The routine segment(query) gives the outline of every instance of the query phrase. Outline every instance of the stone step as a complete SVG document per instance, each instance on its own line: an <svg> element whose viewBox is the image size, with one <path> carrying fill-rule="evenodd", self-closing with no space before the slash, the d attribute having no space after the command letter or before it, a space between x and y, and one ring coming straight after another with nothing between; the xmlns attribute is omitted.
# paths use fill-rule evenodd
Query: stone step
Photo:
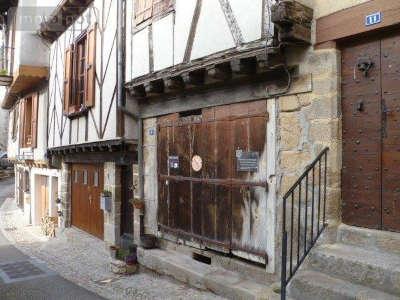
<svg viewBox="0 0 400 300"><path fill-rule="evenodd" d="M338 229L338 233L337 237L339 242L344 244L353 245L361 248L392 253L400 255L400 233L391 232L371 229L357 227L341 224Z"/></svg>
<svg viewBox="0 0 400 300"><path fill-rule="evenodd" d="M337 243L335 244L328 244L319 246L311 253L309 261L309 267L314 270L322 272L338 278L379 290L392 294L400 296L400 256L392 254L363 249L354 246Z"/></svg>
<svg viewBox="0 0 400 300"><path fill-rule="evenodd" d="M351 300L357 299L370 300L392 300L399 299L398 297L373 289L338 279L316 271L301 271L291 281L288 287L288 296L297 300Z"/></svg>
<svg viewBox="0 0 400 300"><path fill-rule="evenodd" d="M202 263L195 260L188 256L182 255L181 253L158 249L146 250L138 247L138 260L140 264L160 274L170 276L180 281L188 284L200 289L209 290L218 295L231 299L280 299L280 296L273 291L272 287L266 285L262 285L253 281L243 278L239 273L230 271L220 268Z"/></svg>

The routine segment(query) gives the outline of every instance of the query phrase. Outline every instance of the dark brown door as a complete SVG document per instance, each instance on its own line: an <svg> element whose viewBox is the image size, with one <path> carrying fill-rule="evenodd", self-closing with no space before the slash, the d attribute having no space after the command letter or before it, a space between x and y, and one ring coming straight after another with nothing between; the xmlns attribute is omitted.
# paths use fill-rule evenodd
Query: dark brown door
<svg viewBox="0 0 400 300"><path fill-rule="evenodd" d="M239 250L265 256L265 238L253 233L258 219L264 219L263 210L266 194L264 172L266 177L266 171L262 168L265 156L267 113L266 108L266 100L204 109L186 114L175 114L160 118L158 122L158 160L159 182L159 203L158 218L161 229L177 234L181 237L199 241L208 247L225 252ZM238 152L255 154L257 169L237 171Z"/></svg>
<svg viewBox="0 0 400 300"><path fill-rule="evenodd" d="M346 224L371 228L400 231L400 183L399 179L400 171L400 64L400 36L389 36L382 39L374 39L368 40L362 39L358 42L346 45L342 52L342 98L343 120L343 165L342 176L343 220Z"/></svg>
<svg viewBox="0 0 400 300"><path fill-rule="evenodd" d="M121 235L126 234L133 236L133 206L131 202L133 198L133 190L134 192L133 183L133 173L132 166L122 166L121 169L122 179L121 177L122 192L121 215Z"/></svg>
<svg viewBox="0 0 400 300"><path fill-rule="evenodd" d="M104 219L103 212L100 208L100 198L104 183L103 167L100 165L78 164L74 164L72 167L72 181L72 225L73 225L99 238L103 239L104 231Z"/></svg>

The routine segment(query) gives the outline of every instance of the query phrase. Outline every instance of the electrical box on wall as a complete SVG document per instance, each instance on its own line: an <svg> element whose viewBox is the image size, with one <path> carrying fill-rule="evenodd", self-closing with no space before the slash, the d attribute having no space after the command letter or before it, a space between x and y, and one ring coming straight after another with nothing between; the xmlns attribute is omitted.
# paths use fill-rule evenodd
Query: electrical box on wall
<svg viewBox="0 0 400 300"><path fill-rule="evenodd" d="M102 194L100 198L100 209L105 211L110 212L111 210L111 203L112 199L111 195Z"/></svg>

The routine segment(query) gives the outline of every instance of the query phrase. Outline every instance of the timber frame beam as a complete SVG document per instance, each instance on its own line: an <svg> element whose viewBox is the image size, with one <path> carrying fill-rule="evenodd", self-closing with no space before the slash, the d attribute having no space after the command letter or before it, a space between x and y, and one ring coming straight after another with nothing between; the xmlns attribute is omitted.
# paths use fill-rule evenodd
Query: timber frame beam
<svg viewBox="0 0 400 300"><path fill-rule="evenodd" d="M48 19L40 25L39 35L46 40L52 43L76 21L79 17L88 7L94 0L63 0L57 7Z"/></svg>
<svg viewBox="0 0 400 300"><path fill-rule="evenodd" d="M138 100L145 100L162 97L169 95L176 95L191 91L203 90L209 88L236 82L265 76L283 65L283 57L280 51L274 48L270 48L267 55L264 47L257 50L239 54L239 55L211 60L206 62L200 61L187 65L187 64L178 66L137 78L125 85L132 97Z"/></svg>

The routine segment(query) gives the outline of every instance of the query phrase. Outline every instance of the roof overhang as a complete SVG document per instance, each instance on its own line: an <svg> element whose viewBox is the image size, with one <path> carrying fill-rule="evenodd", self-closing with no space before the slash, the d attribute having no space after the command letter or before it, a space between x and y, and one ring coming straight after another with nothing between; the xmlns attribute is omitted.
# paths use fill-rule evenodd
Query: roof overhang
<svg viewBox="0 0 400 300"><path fill-rule="evenodd" d="M0 3L0 14L1 14L9 10L11 7L16 6L18 1L16 0L1 0Z"/></svg>
<svg viewBox="0 0 400 300"><path fill-rule="evenodd" d="M33 66L21 65L17 71L12 82L2 103L1 107L4 109L10 109L22 94L31 90L36 86L45 80L47 80L49 75L49 68L40 66Z"/></svg>
<svg viewBox="0 0 400 300"><path fill-rule="evenodd" d="M46 21L41 24L39 32L40 36L50 42L53 42L61 36L81 15L88 7L94 0L63 0L55 9L53 13L48 17Z"/></svg>
<svg viewBox="0 0 400 300"><path fill-rule="evenodd" d="M269 48L267 52L264 46L260 48L231 55L226 55L205 61L200 60L189 64L180 65L134 79L125 85L132 97L138 100L146 102L151 99L194 92L229 84L233 84L246 81L253 81L257 78L265 78L269 76L274 76L278 68L282 66L284 62L284 58L279 49L273 48Z"/></svg>

